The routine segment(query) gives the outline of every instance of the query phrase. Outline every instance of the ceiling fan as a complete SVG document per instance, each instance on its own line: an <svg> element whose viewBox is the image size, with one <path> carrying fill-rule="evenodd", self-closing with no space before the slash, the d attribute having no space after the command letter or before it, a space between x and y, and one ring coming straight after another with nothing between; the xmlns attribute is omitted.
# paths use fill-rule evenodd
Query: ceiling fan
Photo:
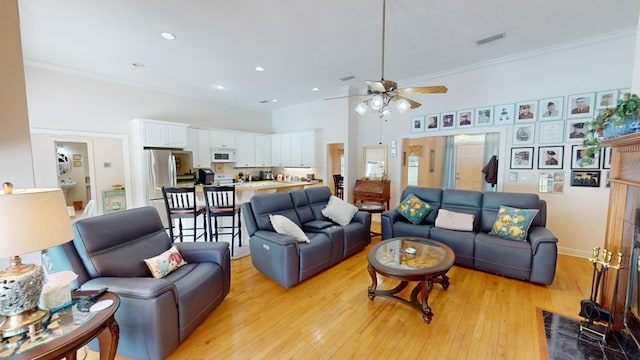
<svg viewBox="0 0 640 360"><path fill-rule="evenodd" d="M354 110L363 116L369 107L376 111L380 117L387 116L390 112L389 104L393 102L402 114L409 108L413 109L421 106L421 104L404 96L405 95L436 93L446 93L448 89L444 86L427 86L417 87L399 88L395 81L384 79L385 41L386 5L386 0L383 0L382 19L382 45L381 68L381 80L377 81L366 81L368 88L366 94L361 94L344 96L325 99L327 100L352 96L373 96L372 98L362 101Z"/></svg>

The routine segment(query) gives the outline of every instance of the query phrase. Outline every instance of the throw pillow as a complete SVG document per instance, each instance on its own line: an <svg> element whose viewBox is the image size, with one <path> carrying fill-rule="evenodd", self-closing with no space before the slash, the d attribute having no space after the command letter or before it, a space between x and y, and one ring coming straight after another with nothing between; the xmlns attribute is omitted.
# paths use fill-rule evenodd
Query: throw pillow
<svg viewBox="0 0 640 360"><path fill-rule="evenodd" d="M529 228L538 211L537 209L521 209L504 206L500 206L496 220L489 234L498 236L506 239L522 241L526 240L528 231Z"/></svg>
<svg viewBox="0 0 640 360"><path fill-rule="evenodd" d="M473 231L473 225L475 217L473 214L460 213L447 210L443 209L438 210L438 215L435 222L435 226L441 228L452 230L463 231Z"/></svg>
<svg viewBox="0 0 640 360"><path fill-rule="evenodd" d="M350 223L353 217L358 211L357 207L337 197L332 195L329 200L328 204L322 211L323 215L339 225L344 226Z"/></svg>
<svg viewBox="0 0 640 360"><path fill-rule="evenodd" d="M152 274L153 278L162 278L175 270L180 267L187 264L187 263L183 258L178 250L174 245L168 250L157 256L148 259L144 259L145 262Z"/></svg>
<svg viewBox="0 0 640 360"><path fill-rule="evenodd" d="M395 210L402 215L414 224L418 225L431 210L432 210L431 205L419 198L414 194L410 193L405 198L398 206Z"/></svg>
<svg viewBox="0 0 640 360"><path fill-rule="evenodd" d="M286 217L282 215L271 215L270 213L269 217L272 225L274 229L277 233L291 236L295 238L298 242L302 242L309 243L310 241L306 235L300 227L291 220Z"/></svg>

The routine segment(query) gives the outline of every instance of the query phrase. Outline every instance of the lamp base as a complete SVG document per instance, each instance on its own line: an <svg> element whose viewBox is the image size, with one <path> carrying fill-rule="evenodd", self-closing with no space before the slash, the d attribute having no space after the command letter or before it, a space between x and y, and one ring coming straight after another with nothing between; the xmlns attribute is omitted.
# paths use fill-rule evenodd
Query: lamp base
<svg viewBox="0 0 640 360"><path fill-rule="evenodd" d="M41 330L48 322L50 318L50 311L47 309L41 309L37 307L15 315L5 316L3 321L0 325L0 336L3 338L11 337L17 335L27 332Z"/></svg>

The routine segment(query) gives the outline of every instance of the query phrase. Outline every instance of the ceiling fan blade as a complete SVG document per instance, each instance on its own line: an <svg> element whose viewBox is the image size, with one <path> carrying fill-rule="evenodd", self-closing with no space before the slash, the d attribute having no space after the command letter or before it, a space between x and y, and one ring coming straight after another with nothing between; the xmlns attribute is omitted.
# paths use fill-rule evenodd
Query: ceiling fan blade
<svg viewBox="0 0 640 360"><path fill-rule="evenodd" d="M333 97L322 99L325 100L329 100L345 98L350 97L364 96L368 96L368 94L353 94L349 95L335 97Z"/></svg>
<svg viewBox="0 0 640 360"><path fill-rule="evenodd" d="M401 99L406 101L410 104L410 108L412 109L417 108L421 106L421 103L419 103L415 101L405 97L398 95L392 97L392 101L397 101L401 100Z"/></svg>
<svg viewBox="0 0 640 360"><path fill-rule="evenodd" d="M395 92L400 95L415 94L439 93L446 93L448 89L444 86L427 86L423 87L413 87L397 89Z"/></svg>
<svg viewBox="0 0 640 360"><path fill-rule="evenodd" d="M371 90L378 92L386 92L386 89L384 85L381 81L366 81L367 84Z"/></svg>

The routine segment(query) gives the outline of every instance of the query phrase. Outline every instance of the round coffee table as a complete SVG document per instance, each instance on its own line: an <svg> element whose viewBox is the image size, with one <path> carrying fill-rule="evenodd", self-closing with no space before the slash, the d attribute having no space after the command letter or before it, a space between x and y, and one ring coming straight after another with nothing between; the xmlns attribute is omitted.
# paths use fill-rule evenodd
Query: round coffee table
<svg viewBox="0 0 640 360"><path fill-rule="evenodd" d="M440 283L445 290L450 286L449 278L445 275L453 265L455 260L455 255L451 249L443 243L425 238L409 237L401 237L381 241L370 249L368 255L368 271L373 282L368 289L368 298L373 301L377 295L402 302L415 308L422 313L425 322L430 323L433 313L428 303L428 298L434 283ZM377 274L393 279L401 281L399 285L390 290L377 290ZM410 296L410 301L395 295L407 287L409 281L418 281Z"/></svg>
<svg viewBox="0 0 640 360"><path fill-rule="evenodd" d="M364 211L368 212L372 214L381 213L385 211L386 209L383 205L376 203L367 203L359 202L354 204L360 211ZM382 234L381 233L370 231L370 235L371 237L375 236L379 236Z"/></svg>

